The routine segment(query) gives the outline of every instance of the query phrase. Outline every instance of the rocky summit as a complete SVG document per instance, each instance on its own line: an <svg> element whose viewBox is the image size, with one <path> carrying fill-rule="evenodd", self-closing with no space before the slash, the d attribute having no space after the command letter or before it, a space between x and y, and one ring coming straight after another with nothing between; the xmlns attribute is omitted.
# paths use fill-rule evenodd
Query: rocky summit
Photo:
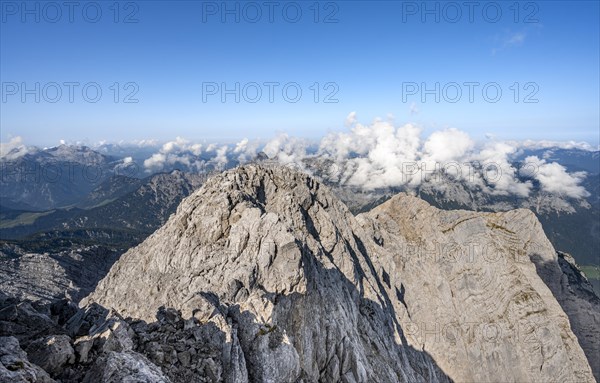
<svg viewBox="0 0 600 383"><path fill-rule="evenodd" d="M179 382L593 382L599 356L599 302L585 277L568 257L555 251L534 214L525 209L496 213L440 210L413 196L401 193L370 211L356 216L326 187L305 174L284 167L265 164L242 166L215 176L182 202L165 224L141 244L122 255L92 293L75 306L67 300L42 304L0 296L0 381Z"/></svg>

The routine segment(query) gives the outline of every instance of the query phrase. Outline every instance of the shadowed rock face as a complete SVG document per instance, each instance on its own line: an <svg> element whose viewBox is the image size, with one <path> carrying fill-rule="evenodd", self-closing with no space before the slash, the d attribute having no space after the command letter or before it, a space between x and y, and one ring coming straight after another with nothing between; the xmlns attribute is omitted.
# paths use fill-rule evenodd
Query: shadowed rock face
<svg viewBox="0 0 600 383"><path fill-rule="evenodd" d="M5 382L42 382L46 383L55 382L43 369L36 365L29 362L27 358L27 354L21 348L17 338L10 336L6 337L2 336L0 339L0 381Z"/></svg>
<svg viewBox="0 0 600 383"><path fill-rule="evenodd" d="M568 254L557 252L557 262L549 262L537 257L531 258L536 266L538 273L550 289L565 312L569 317L572 329L586 355L597 382L600 381L600 298L596 296L592 286L575 263L573 258Z"/></svg>
<svg viewBox="0 0 600 383"><path fill-rule="evenodd" d="M472 381L520 381L543 382L594 381L590 367L565 314L530 260L534 256L549 262L558 261L535 216L526 209L497 214L439 210L418 199L401 194L365 214L355 217L329 190L307 176L281 167L249 165L218 175L183 202L165 225L141 244L125 253L82 305L97 303L123 315L153 323L156 312L163 306L179 310L187 326L213 324L224 336L224 350L219 360L225 381L304 382L317 381L369 382Z"/></svg>

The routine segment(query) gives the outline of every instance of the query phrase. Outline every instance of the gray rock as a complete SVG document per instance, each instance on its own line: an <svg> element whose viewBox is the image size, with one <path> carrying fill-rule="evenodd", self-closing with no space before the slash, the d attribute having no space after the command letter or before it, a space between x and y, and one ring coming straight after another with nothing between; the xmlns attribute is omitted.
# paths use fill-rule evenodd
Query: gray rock
<svg viewBox="0 0 600 383"><path fill-rule="evenodd" d="M162 383L171 382L168 378L164 376L161 370L142 355L132 351L120 352L115 352L111 351L105 356L98 358L95 363L83 379L83 383L116 383L127 382L150 383Z"/></svg>
<svg viewBox="0 0 600 383"><path fill-rule="evenodd" d="M529 260L534 253L549 261L556 261L556 254L532 212L520 210L494 214L437 210L420 199L401 194L364 215L356 217L325 187L309 177L292 170L264 164L241 167L210 179L201 189L185 199L164 226L138 246L125 253L82 305L96 303L115 310L120 314L152 322L162 306L181 311L182 321L169 319L171 310L158 317L167 334L183 331L183 320L195 317L201 325L198 340L215 336L214 344L224 344L219 355L202 358L197 364L200 376L217 379L222 371L227 381L295 382L300 381L392 382L487 381L593 381L591 370L564 312ZM172 351L163 350L166 362L179 363L174 347Z"/></svg>
<svg viewBox="0 0 600 383"><path fill-rule="evenodd" d="M0 337L0 383L12 383L31 382L48 383L55 382L43 369L29 362L26 353L20 348L18 340L14 337Z"/></svg>
<svg viewBox="0 0 600 383"><path fill-rule="evenodd" d="M75 361L75 352L71 345L71 339L66 335L53 335L51 336L43 337L31 343L26 350L31 361L41 367L50 374L58 374L66 364L73 364Z"/></svg>
<svg viewBox="0 0 600 383"><path fill-rule="evenodd" d="M564 311L539 275L531 258L537 257L547 263L557 263L556 252L546 237L538 220L531 211L522 209L499 213L479 213L467 211L442 211L415 197L399 194L371 211L357 217L371 238L378 238L372 260L381 270L383 283L395 298L393 302L397 309L404 312L398 319L404 329L408 342L430 354L455 381L531 381L594 382L592 372Z"/></svg>
<svg viewBox="0 0 600 383"><path fill-rule="evenodd" d="M573 258L568 254L558 252L556 261L545 260L536 255L532 259L536 266L538 273L552 292L563 309L569 317L571 327L588 359L596 380L600 382L600 299L595 293L590 283L575 263Z"/></svg>
<svg viewBox="0 0 600 383"><path fill-rule="evenodd" d="M191 357L189 351L181 351L183 352L179 352L177 356L180 363L181 363L183 367L189 367Z"/></svg>
<svg viewBox="0 0 600 383"><path fill-rule="evenodd" d="M166 225L140 246L124 255L86 302L95 301L124 315L151 321L161 305L181 310L184 319L195 315L215 324L225 334L227 343L232 342L232 328L226 317L231 317L238 327L237 337L243 353L249 381L295 381L299 379L318 380L338 350L337 343L348 337L344 353L338 356L342 375L358 380L397 381L408 375L418 381L419 373L411 365L411 358L426 359L423 368L434 379L447 380L432 361L415 350L406 349L394 340L395 328L380 306L372 324L359 314L359 306L368 300L386 301L367 279L374 278L352 229L361 230L346 207L311 178L279 168L261 168L249 166L214 178L200 191L184 201ZM373 341L360 335L362 326L382 340ZM245 300L237 302L238 294L232 290L248 290ZM240 371L239 367L228 366L224 375L231 376L229 369ZM122 278L127 273L141 278ZM197 311L204 307L208 309L199 316ZM219 304L219 296L227 300Z"/></svg>
<svg viewBox="0 0 600 383"><path fill-rule="evenodd" d="M25 348L33 341L45 335L64 334L65 332L59 325L48 316L49 311L42 307L34 307L34 303L27 301L23 301L13 298L0 299L0 307L2 315L0 319L0 336L13 336L17 338L22 346Z"/></svg>
<svg viewBox="0 0 600 383"><path fill-rule="evenodd" d="M29 252L14 244L0 244L0 288L5 294L22 299L48 302L68 296L77 301L88 294L94 289L96 284L108 271L114 262L122 252L105 250L107 249L98 245L84 246L73 245L71 249L65 250L55 250L49 245L49 252L39 253Z"/></svg>

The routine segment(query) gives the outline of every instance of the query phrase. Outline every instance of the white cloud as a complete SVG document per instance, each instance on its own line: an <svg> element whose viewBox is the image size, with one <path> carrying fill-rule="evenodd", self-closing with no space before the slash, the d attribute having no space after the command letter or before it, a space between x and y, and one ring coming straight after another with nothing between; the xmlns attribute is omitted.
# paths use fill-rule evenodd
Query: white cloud
<svg viewBox="0 0 600 383"><path fill-rule="evenodd" d="M293 137L286 134L279 134L278 136L271 140L264 146L263 151L269 158L276 160L283 164L296 164L300 169L304 168L302 161L307 155L308 141Z"/></svg>
<svg viewBox="0 0 600 383"><path fill-rule="evenodd" d="M175 141L171 141L164 144L161 149L161 153L170 153L177 152L188 151L197 156L202 153L202 145L198 143L194 144L185 139L178 136Z"/></svg>
<svg viewBox="0 0 600 383"><path fill-rule="evenodd" d="M11 138L8 142L0 142L0 158L9 160L13 160L29 152L29 149L23 144L23 140L21 136L16 136Z"/></svg>
<svg viewBox="0 0 600 383"><path fill-rule="evenodd" d="M345 120L345 126L348 127L349 127L355 124L356 122L356 112L354 111L350 113L349 113Z"/></svg>
<svg viewBox="0 0 600 383"><path fill-rule="evenodd" d="M452 128L432 132L429 136L423 137L421 127L411 124L396 126L391 117L386 120L376 119L369 124L363 124L356 120L356 112L351 112L346 119L350 126L346 131L327 134L319 142L316 152L307 140L280 134L263 145L258 141L252 141L246 138L232 145L193 143L181 137L158 146L155 141L139 142L140 146L155 145L156 153L146 155L143 165L147 172L167 171L174 168L203 172L213 168L221 169L253 160L261 149L272 160L307 171L314 170L316 174L332 181L368 190L391 187L410 190L425 184L441 191L448 187L447 178L460 181L465 187L492 195L528 197L537 183L544 192L574 198L582 198L588 195L581 183L586 173L570 173L561 165L551 162L547 158L529 157L536 169L536 174L525 174L519 171L515 162L525 149L546 148L555 147L594 150L590 145L580 142L528 141L496 141L493 135L487 135L487 140L478 144L465 132ZM15 137L0 147L3 156L15 148L20 148L16 153L26 149L20 137ZM123 165L134 162L133 157L124 157ZM316 164L323 164L317 170Z"/></svg>
<svg viewBox="0 0 600 383"><path fill-rule="evenodd" d="M131 141L131 144L135 146L142 147L155 147L159 145L159 144L158 140L154 139L143 139L141 140L137 140ZM118 143L121 145L125 145L129 144L129 143L122 141Z"/></svg>
<svg viewBox="0 0 600 383"><path fill-rule="evenodd" d="M318 156L333 160L340 172L331 179L348 185L360 187L368 190L387 187L401 187L414 188L424 183L429 183L435 188L443 189L445 185L442 175L461 180L467 187L480 190L491 195L514 195L520 197L528 197L535 186L530 179L523 178L514 162L520 149L524 145L529 147L534 146L534 142L527 142L522 145L512 142L497 142L490 136L484 144L478 146L467 133L453 128L434 132L424 140L421 137L421 129L410 124L395 128L391 123L376 119L371 125L364 125L358 122L347 132L338 132L327 135L320 142ZM569 174L562 166L554 163L540 165L540 173L536 176L545 191L575 198L586 197L585 189L579 185L585 174L580 173ZM562 147L582 147L581 144L568 143ZM562 185L557 182L562 179Z"/></svg>
<svg viewBox="0 0 600 383"><path fill-rule="evenodd" d="M322 139L319 146L319 154L333 158L337 162L341 171L339 180L354 186L359 186L369 189L401 185L407 182L402 169L405 163L415 161L417 157L420 144L420 129L410 124L396 129L389 121L376 120L370 125L355 124L349 133L332 133Z"/></svg>
<svg viewBox="0 0 600 383"><path fill-rule="evenodd" d="M213 161L217 166L220 169L224 169L228 162L227 153L229 149L225 144L217 149L215 155L213 159Z"/></svg>
<svg viewBox="0 0 600 383"><path fill-rule="evenodd" d="M155 153L149 158L145 160L144 161L144 166L147 170L152 172L159 171L163 170L164 167L167 159L166 155L162 153Z"/></svg>
<svg viewBox="0 0 600 383"><path fill-rule="evenodd" d="M522 197L527 197L532 187L531 182L527 181L523 182L518 179L518 170L513 165L510 157L517 152L517 148L509 143L503 142L488 142L484 147L472 155L471 159L471 163L477 163L481 165L481 171L473 175L473 183L478 185L485 191L493 195L508 195L513 194Z"/></svg>
<svg viewBox="0 0 600 383"><path fill-rule="evenodd" d="M590 151L596 151L600 149L600 147L594 147L587 142L567 141L561 141L539 140L538 141L532 140L526 140L522 141L507 141L516 147L520 148L533 150L538 149L558 148L561 149L576 149Z"/></svg>
<svg viewBox="0 0 600 383"><path fill-rule="evenodd" d="M191 171L199 171L205 169L206 162L200 159L200 156L203 152L203 145L199 143L193 143L188 140L177 136L175 140L164 143L160 148L158 152L153 154L143 162L147 172L152 172L161 171L171 167L184 167ZM207 148L206 152L212 151ZM220 156L218 160L223 160Z"/></svg>
<svg viewBox="0 0 600 383"><path fill-rule="evenodd" d="M234 154L237 155L237 161L240 163L245 163L253 159L257 155L260 145L258 141L249 141L246 137L244 139L237 143L233 151Z"/></svg>
<svg viewBox="0 0 600 383"><path fill-rule="evenodd" d="M474 143L467 133L452 128L435 132L431 134L423 146L425 158L430 161L443 162L462 160L469 150L473 148Z"/></svg>
<svg viewBox="0 0 600 383"><path fill-rule="evenodd" d="M536 156L529 156L524 160L528 165L529 172L535 179L539 181L543 190L549 193L562 195L574 198L584 198L590 195L580 183L584 180L587 172L580 172L568 173L565 167L555 162L547 164L546 160L540 159Z"/></svg>

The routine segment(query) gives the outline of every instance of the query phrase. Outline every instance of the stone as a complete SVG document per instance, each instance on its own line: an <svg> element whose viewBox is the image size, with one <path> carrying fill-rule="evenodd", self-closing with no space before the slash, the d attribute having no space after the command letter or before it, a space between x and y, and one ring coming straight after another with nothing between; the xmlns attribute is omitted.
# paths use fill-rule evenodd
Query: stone
<svg viewBox="0 0 600 383"><path fill-rule="evenodd" d="M117 352L111 351L105 356L98 358L83 379L83 383L95 383L99 382L106 383L134 382L163 383L171 382L162 372L159 368L142 355L133 351Z"/></svg>
<svg viewBox="0 0 600 383"><path fill-rule="evenodd" d="M0 337L0 383L23 383L28 382L51 383L56 382L48 374L48 373L38 366L32 363L28 360L26 352L21 349L19 342L16 337Z"/></svg>
<svg viewBox="0 0 600 383"><path fill-rule="evenodd" d="M65 335L53 335L38 339L30 344L26 350L31 362L39 366L52 375L58 374L68 364L73 364L75 361L75 351L71 345L71 340L69 336Z"/></svg>
<svg viewBox="0 0 600 383"><path fill-rule="evenodd" d="M190 353L187 351L181 351L183 352L179 352L177 356L179 361L182 365L184 367L189 367L191 358Z"/></svg>
<svg viewBox="0 0 600 383"><path fill-rule="evenodd" d="M120 315L152 322L156 316L164 333L176 334L184 329L183 321L193 317L201 324L190 330L200 346L198 368L202 376L214 379L222 375L226 381L292 382L303 381L393 382L506 381L570 381L593 382L592 371L566 316L552 292L538 274L531 257L537 253L546 262L556 262L556 252L546 238L535 215L523 209L501 213L442 211L415 197L401 194L357 217L324 186L307 175L285 168L265 164L243 166L210 178L203 187L184 200L165 225L139 245L125 253L82 305L95 303L116 310ZM165 364L179 361L174 347L165 351ZM213 354L213 345L220 345L221 352Z"/></svg>

